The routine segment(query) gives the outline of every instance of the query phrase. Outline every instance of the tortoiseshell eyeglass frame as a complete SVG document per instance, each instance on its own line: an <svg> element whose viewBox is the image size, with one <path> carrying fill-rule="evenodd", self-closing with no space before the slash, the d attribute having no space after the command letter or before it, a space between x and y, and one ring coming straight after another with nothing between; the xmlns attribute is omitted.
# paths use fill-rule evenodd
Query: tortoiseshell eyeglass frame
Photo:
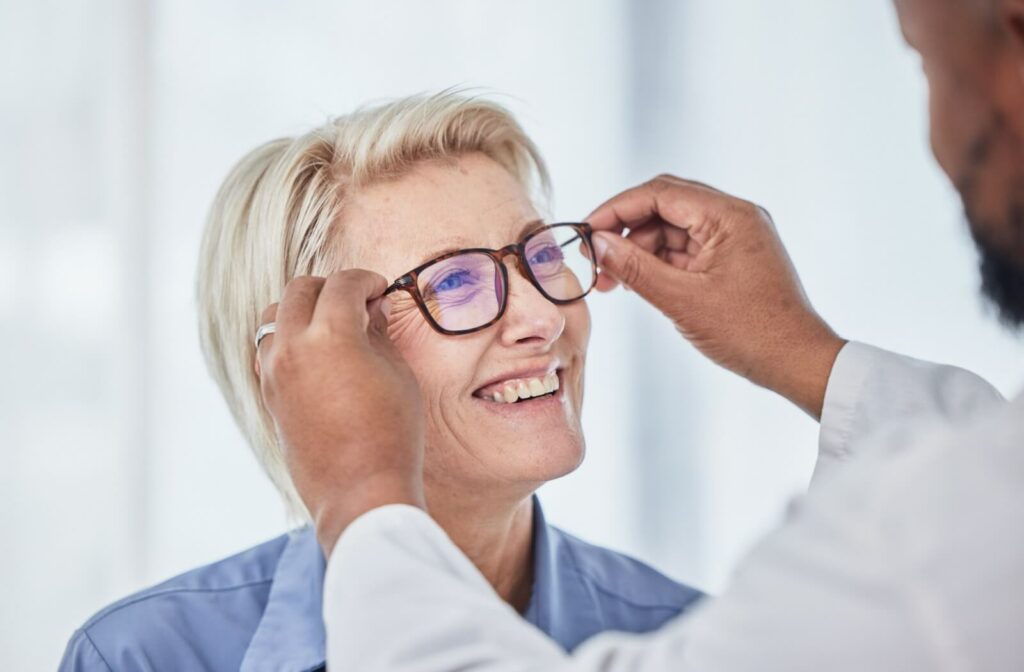
<svg viewBox="0 0 1024 672"><path fill-rule="evenodd" d="M584 298L595 286L597 279L597 269L592 240L592 228L588 223L561 222L542 226L529 232L518 242L499 249L481 248L467 248L449 252L432 259L409 271L397 279L385 290L384 295L401 290L410 294L430 326L438 332L447 335L461 335L483 330L499 321L504 314L508 303L509 283L507 267L503 262L507 256L515 256L517 266L521 274L547 299L557 305L569 304ZM427 306L418 286L418 279L421 273L436 263L465 253L480 253L490 257L499 271L501 286L500 304L496 316L485 324L462 330L449 330L438 324ZM587 286L580 296L569 299L556 299L549 295L535 276L525 258L526 245L532 238L556 227L572 227L584 245L591 261L591 275L589 285L585 283L586 278L580 278L581 286ZM561 246L574 242L577 238L571 238Z"/></svg>

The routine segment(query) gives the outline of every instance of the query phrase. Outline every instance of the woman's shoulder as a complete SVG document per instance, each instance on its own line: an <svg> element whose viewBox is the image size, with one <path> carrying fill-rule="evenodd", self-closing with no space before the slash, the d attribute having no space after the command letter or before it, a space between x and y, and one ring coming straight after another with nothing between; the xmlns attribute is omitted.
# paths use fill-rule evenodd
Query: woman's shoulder
<svg viewBox="0 0 1024 672"><path fill-rule="evenodd" d="M290 536L286 534L227 558L189 571L123 598L102 609L86 621L72 636L60 667L61 671L102 669L186 669L204 659L223 659L224 664L216 669L236 669L262 615L278 561Z"/></svg>
<svg viewBox="0 0 1024 672"><path fill-rule="evenodd" d="M552 533L556 537L563 560L584 580L588 582L601 599L613 607L617 602L624 608L680 613L704 596L702 591L670 578L651 566L626 554L587 542L556 527L551 527Z"/></svg>

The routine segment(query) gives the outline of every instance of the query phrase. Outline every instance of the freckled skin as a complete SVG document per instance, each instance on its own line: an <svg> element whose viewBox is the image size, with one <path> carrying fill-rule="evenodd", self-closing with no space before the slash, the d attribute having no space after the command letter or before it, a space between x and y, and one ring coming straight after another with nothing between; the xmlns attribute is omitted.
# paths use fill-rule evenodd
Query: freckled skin
<svg viewBox="0 0 1024 672"><path fill-rule="evenodd" d="M441 496L466 502L479 502L481 498L512 502L527 496L541 484L575 470L584 456L584 443L580 424L584 364L590 329L590 316L585 300L561 307L547 301L517 270L512 258L508 258L509 304L503 319L482 331L460 336L446 336L432 330L411 297L402 291L393 293L388 334L411 368L421 388L426 422L425 482L428 502ZM402 177L368 186L352 196L343 214L337 242L342 267L358 267L376 271L391 281L448 248L484 247L496 249L517 241L523 224L540 219L525 190L503 167L481 154L469 154L456 160L422 163ZM471 393L494 377L519 368L537 366L553 356L562 361L564 396L563 412L546 421L512 424L488 411Z"/></svg>

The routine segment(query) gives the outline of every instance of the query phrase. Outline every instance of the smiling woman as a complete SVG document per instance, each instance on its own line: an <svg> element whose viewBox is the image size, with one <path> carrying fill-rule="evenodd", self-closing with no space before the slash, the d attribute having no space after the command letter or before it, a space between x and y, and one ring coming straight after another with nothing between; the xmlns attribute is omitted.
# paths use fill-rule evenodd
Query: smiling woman
<svg viewBox="0 0 1024 672"><path fill-rule="evenodd" d="M394 279L387 333L413 373L422 399L426 437L424 478L429 512L507 602L568 650L605 630L650 631L681 612L701 595L628 557L587 544L547 524L534 493L540 485L572 472L582 461L585 447L580 420L590 317L584 297L597 280L586 224L545 225L538 211L548 178L538 151L507 111L493 103L452 93L404 99L341 117L300 137L275 140L252 151L228 175L213 205L201 252L198 291L202 343L208 366L261 464L297 518L307 518L285 466L274 425L261 397L253 340L263 308L279 298L287 282L299 276L324 276L343 268L365 268ZM324 557L311 528L303 528L120 601L91 618L71 639L62 669L191 669L316 669L325 658L321 603Z"/></svg>

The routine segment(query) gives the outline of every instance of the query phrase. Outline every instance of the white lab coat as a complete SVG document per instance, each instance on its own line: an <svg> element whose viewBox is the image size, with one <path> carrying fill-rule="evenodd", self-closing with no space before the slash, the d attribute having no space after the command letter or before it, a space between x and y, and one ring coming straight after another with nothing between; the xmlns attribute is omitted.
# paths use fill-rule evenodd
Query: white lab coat
<svg viewBox="0 0 1024 672"><path fill-rule="evenodd" d="M329 669L369 671L601 671L605 672L698 670L712 672L806 670L835 672L893 670L1024 670L1024 395L1009 404L986 382L963 370L919 362L853 342L842 349L828 383L820 435L820 456L809 493L795 503L785 524L764 539L741 564L726 591L648 635L608 633L592 638L570 656L500 600L479 572L426 514L412 507L389 505L362 516L343 533L328 564L324 600Z"/></svg>

